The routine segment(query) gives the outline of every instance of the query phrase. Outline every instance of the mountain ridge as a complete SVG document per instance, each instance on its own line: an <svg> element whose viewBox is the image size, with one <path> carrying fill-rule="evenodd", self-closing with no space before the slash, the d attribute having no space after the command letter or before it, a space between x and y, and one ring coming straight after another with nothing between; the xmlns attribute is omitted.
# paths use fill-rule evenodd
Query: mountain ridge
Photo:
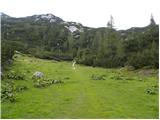
<svg viewBox="0 0 160 120"><path fill-rule="evenodd" d="M47 21L47 16L51 17L51 16L55 19L51 20L53 19L48 19L52 21L49 22L54 22L58 21L63 23L66 24L64 23L68 23L71 24L69 23L73 24L74 23L78 25L79 24L84 27L91 29L92 29L106 28L108 26L104 27L95 27L97 28L82 25L81 23L73 21L65 21L61 18L57 16L55 16L55 15L51 13L41 14L37 14L21 17L11 17L11 16L6 14L2 12L1 11L1 15L0 15L2 19L6 17L6 18L10 18L19 19L31 18L35 19L35 22L41 19L45 20L46 19ZM124 31L132 29L140 28L144 28L142 27L131 27L127 29L120 29L117 31ZM144 26L145 27L148 25ZM40 19L37 19L38 18Z"/></svg>

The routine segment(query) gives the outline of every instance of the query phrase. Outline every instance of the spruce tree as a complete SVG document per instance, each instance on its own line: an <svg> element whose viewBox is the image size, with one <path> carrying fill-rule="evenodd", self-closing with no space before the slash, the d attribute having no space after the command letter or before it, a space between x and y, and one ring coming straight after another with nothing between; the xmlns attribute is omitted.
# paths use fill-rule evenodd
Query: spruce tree
<svg viewBox="0 0 160 120"><path fill-rule="evenodd" d="M153 15L151 13L150 25L156 25Z"/></svg>

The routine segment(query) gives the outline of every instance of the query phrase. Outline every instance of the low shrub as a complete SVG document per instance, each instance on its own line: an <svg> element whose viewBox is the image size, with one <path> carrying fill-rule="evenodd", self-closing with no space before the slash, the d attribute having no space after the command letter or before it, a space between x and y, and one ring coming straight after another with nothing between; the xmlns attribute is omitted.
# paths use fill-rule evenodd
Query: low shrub
<svg viewBox="0 0 160 120"><path fill-rule="evenodd" d="M135 80L135 78L131 77L129 77L121 75L116 75L109 78L112 78L110 79L119 80Z"/></svg>
<svg viewBox="0 0 160 120"><path fill-rule="evenodd" d="M43 82L35 82L34 85L35 87L39 88L43 87L47 87L45 86L48 85Z"/></svg>
<svg viewBox="0 0 160 120"><path fill-rule="evenodd" d="M30 73L32 71L28 70L27 69L27 73Z"/></svg>
<svg viewBox="0 0 160 120"><path fill-rule="evenodd" d="M91 76L92 80L105 80L105 77L104 79L105 75L94 75L94 74Z"/></svg>
<svg viewBox="0 0 160 120"><path fill-rule="evenodd" d="M124 77L118 75L116 76L112 76L111 79L118 80L124 80Z"/></svg>
<svg viewBox="0 0 160 120"><path fill-rule="evenodd" d="M25 78L25 73L23 73L16 71L18 72L12 71L6 74L7 79L20 80L24 80Z"/></svg>
<svg viewBox="0 0 160 120"><path fill-rule="evenodd" d="M28 87L24 85L20 85L16 86L16 92L20 92L24 91L28 89Z"/></svg>
<svg viewBox="0 0 160 120"><path fill-rule="evenodd" d="M51 80L52 82L52 84L65 83L61 80Z"/></svg>
<svg viewBox="0 0 160 120"><path fill-rule="evenodd" d="M67 76L63 79L69 79L71 78Z"/></svg>
<svg viewBox="0 0 160 120"><path fill-rule="evenodd" d="M2 84L1 89L1 98L2 102L8 100L11 102L14 102L16 99L16 92L21 92L28 89L28 87L24 85L17 85L17 87L14 83L14 81L9 81L11 80L7 81L6 79L5 83Z"/></svg>
<svg viewBox="0 0 160 120"><path fill-rule="evenodd" d="M151 95L155 95L158 94L159 90L159 89L158 85L154 85L152 86L146 90L146 93Z"/></svg>
<svg viewBox="0 0 160 120"><path fill-rule="evenodd" d="M14 84L13 82L9 82L11 83L6 83L1 86L1 98L2 102L6 100L9 100L10 102L14 102L16 99L15 91Z"/></svg>
<svg viewBox="0 0 160 120"><path fill-rule="evenodd" d="M34 79L33 83L34 81L33 85L34 83L34 87L40 88L49 86L53 84L63 83L63 81L61 80L56 80L43 78L38 78L40 79Z"/></svg>

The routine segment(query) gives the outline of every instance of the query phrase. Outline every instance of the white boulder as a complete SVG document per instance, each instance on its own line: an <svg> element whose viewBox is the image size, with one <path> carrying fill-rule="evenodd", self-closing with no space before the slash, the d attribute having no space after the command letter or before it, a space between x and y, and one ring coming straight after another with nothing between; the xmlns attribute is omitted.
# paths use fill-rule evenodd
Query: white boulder
<svg viewBox="0 0 160 120"><path fill-rule="evenodd" d="M41 72L37 71L33 74L33 77L40 78L41 78L45 75Z"/></svg>

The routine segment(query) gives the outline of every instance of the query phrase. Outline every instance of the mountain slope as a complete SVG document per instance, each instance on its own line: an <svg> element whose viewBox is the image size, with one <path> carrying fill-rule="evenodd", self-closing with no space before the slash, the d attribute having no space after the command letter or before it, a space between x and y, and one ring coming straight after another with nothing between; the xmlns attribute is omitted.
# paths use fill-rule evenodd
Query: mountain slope
<svg viewBox="0 0 160 120"><path fill-rule="evenodd" d="M67 22L60 18L51 14L36 15L20 18L16 18L8 16L3 13L1 16L2 28L2 51L5 54L2 56L8 56L1 60L6 62L5 58L11 58L14 50L17 50L22 52L31 54L37 57L50 59L63 60L70 60L75 59L79 63L95 66L110 67L117 67L121 66L130 65L134 66L135 68L139 68L145 66L151 66L158 67L158 60L159 26L155 24L149 24L148 26L141 28L133 28L126 30L120 30L118 31L112 28L92 28L86 27L79 23L73 22ZM7 48L3 47L7 45ZM10 47L10 50L6 49ZM149 61L145 60L149 58Z"/></svg>

